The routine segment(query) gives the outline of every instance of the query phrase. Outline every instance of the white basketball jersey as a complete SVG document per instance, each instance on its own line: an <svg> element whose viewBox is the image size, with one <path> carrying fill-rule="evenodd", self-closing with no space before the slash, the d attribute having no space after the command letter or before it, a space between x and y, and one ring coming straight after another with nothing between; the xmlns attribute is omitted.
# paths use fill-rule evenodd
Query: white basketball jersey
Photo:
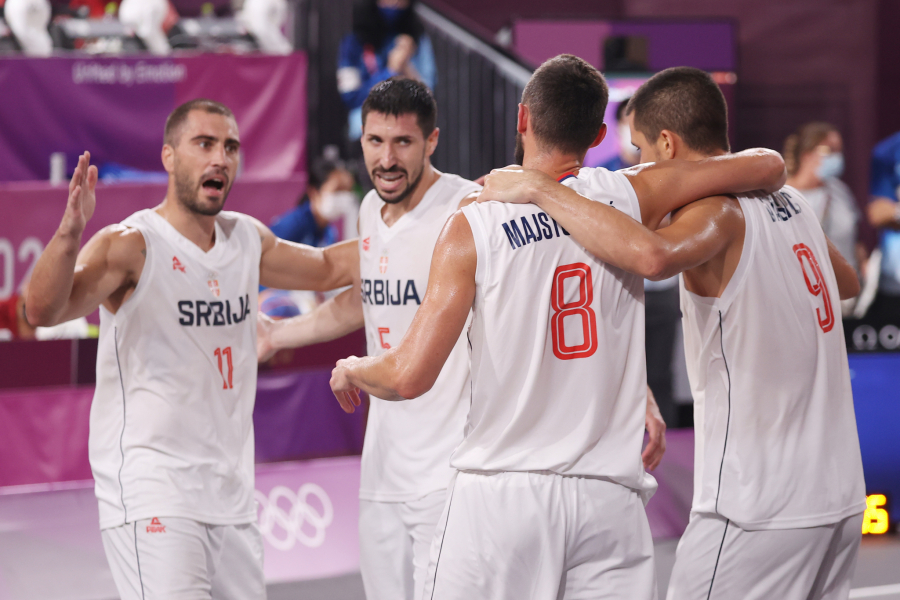
<svg viewBox="0 0 900 600"><path fill-rule="evenodd" d="M566 231L534 204L515 205L490 202L463 208L471 226L477 251L476 294L470 331L473 392L465 438L450 461L459 470L492 471L549 471L564 475L605 478L642 492L647 499L657 484L643 469L641 455L647 398L644 335L643 279L601 262L570 237ZM589 199L609 205L640 221L640 209L635 193L624 174L585 168L562 182Z"/></svg>
<svg viewBox="0 0 900 600"><path fill-rule="evenodd" d="M686 360L694 401L696 441L693 511L721 514L746 529L803 528L833 523L865 510L865 492L837 285L823 231L811 206L796 189L786 187L776 194L738 197L747 229L738 267L720 298L700 297L681 288Z"/></svg>
<svg viewBox="0 0 900 600"><path fill-rule="evenodd" d="M97 369L97 383L90 416L89 452L103 529L146 518L167 516L187 518L210 524L237 524L255 521L254 486L254 442L252 420L257 378L256 341L257 298L261 245L258 230L244 215L222 211L215 221L216 243L207 254L175 230L164 218L151 209L131 215L123 224L140 230L146 243L146 260L137 287L114 315L102 307Z"/></svg>
<svg viewBox="0 0 900 600"><path fill-rule="evenodd" d="M414 401L397 402L371 397L362 457L360 499L380 501L410 501L446 487L452 474L448 459L462 438L470 394L468 348L463 334L458 340L432 389ZM426 292L433 250L443 226L464 197L481 189L478 185L455 175L440 174L418 205L389 228L380 215L384 203L373 190L362 201L359 220L360 234L359 248L364 316L369 356L376 356L399 344L409 327Z"/></svg>

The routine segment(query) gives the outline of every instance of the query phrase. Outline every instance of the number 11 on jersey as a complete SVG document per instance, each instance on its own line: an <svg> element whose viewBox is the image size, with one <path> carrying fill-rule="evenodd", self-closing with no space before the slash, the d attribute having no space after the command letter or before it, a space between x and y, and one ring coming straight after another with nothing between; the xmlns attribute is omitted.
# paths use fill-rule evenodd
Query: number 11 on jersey
<svg viewBox="0 0 900 600"><path fill-rule="evenodd" d="M233 389L233 366L232 347L227 347L225 348L216 348L214 354L218 361L218 367L223 380L223 389ZM223 357L225 359L225 363L223 366Z"/></svg>

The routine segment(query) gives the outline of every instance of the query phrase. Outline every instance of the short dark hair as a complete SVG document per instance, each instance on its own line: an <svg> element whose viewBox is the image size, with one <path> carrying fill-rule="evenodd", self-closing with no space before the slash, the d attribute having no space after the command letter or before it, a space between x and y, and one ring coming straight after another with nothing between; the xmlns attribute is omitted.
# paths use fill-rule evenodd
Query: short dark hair
<svg viewBox="0 0 900 600"><path fill-rule="evenodd" d="M186 120L190 112L197 110L212 114L218 114L235 120L233 112L226 105L207 99L199 98L184 103L173 110L167 118L164 133L164 144L172 146L177 145L181 127Z"/></svg>
<svg viewBox="0 0 900 600"><path fill-rule="evenodd" d="M650 143L654 143L659 137L662 130L669 130L680 136L688 147L697 152L729 151L726 101L720 89L709 74L699 69L688 67L674 67L659 72L639 87L629 102L626 114L634 113L634 127L644 135Z"/></svg>
<svg viewBox="0 0 900 600"><path fill-rule="evenodd" d="M372 88L362 106L362 121L364 127L368 113L374 112L397 117L406 114L415 114L423 136L427 138L435 129L437 117L437 105L431 90L423 83L416 80L398 77L392 77L376 85Z"/></svg>
<svg viewBox="0 0 900 600"><path fill-rule="evenodd" d="M608 88L605 80L598 70L582 59L572 55L563 54L545 61L535 72L523 90L522 103L528 107L535 136L542 143L564 152L579 153L585 152L595 140L603 124L605 111L608 103Z"/></svg>
<svg viewBox="0 0 900 600"><path fill-rule="evenodd" d="M616 122L619 123L621 122L626 113L626 109L629 101L631 100L629 96L618 103L615 114Z"/></svg>
<svg viewBox="0 0 900 600"><path fill-rule="evenodd" d="M308 186L319 189L336 170L345 168L343 162L338 159L323 157L319 157L313 161L309 168L308 179Z"/></svg>

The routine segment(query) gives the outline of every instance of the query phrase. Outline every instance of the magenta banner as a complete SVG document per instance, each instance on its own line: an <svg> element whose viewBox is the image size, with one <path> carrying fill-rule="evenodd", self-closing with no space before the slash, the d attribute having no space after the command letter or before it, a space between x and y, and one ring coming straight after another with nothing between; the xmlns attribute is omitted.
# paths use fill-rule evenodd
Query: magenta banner
<svg viewBox="0 0 900 600"><path fill-rule="evenodd" d="M89 412L94 390L92 386L82 386L0 391L0 486L49 485L92 478L88 457ZM328 385L331 367L292 373L266 373L259 377L254 419L257 462L272 462L293 459L357 454L361 452L365 420L365 410L348 415L341 410Z"/></svg>
<svg viewBox="0 0 900 600"><path fill-rule="evenodd" d="M0 488L0 529L4 537L0 545L0 600L59 600L75 598L118 598L104 553L98 523L99 517L92 481L80 481L65 485L45 485L26 488ZM359 457L348 457L258 466L256 470L256 494L259 524L264 544L264 575L267 583L327 578L357 572L359 567L358 523Z"/></svg>
<svg viewBox="0 0 900 600"><path fill-rule="evenodd" d="M353 573L359 570L359 555L358 532L359 508L358 504L360 461L359 457L340 458L259 466L256 471L256 496L260 528L265 547L265 575L268 582L316 579Z"/></svg>
<svg viewBox="0 0 900 600"><path fill-rule="evenodd" d="M244 175L249 177L286 178L305 171L307 122L306 91L307 57L302 52L284 56L213 54L182 55L170 58L67 58L5 58L0 61L0 166L0 181L48 180L51 153L64 152L68 170L74 169L79 153L90 150L97 165L113 163L148 171L161 171L160 154L165 119L173 108L199 96L224 103L235 112L241 134Z"/></svg>
<svg viewBox="0 0 900 600"><path fill-rule="evenodd" d="M58 227L67 199L67 188L42 182L0 184L0 249L0 299L4 299L17 290L30 273L40 254ZM303 173L284 180L269 180L242 175L236 180L226 203L226 209L249 214L268 224L273 217L293 207L305 189L306 178ZM121 221L136 211L158 205L165 198L166 184L120 184L98 185L96 211L85 232L84 241L103 227Z"/></svg>

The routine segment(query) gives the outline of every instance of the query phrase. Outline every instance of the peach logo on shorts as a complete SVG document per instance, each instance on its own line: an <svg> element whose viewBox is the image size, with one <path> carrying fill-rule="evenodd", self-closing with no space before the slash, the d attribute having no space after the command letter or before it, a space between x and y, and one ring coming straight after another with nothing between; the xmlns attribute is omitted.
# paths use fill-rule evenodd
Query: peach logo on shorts
<svg viewBox="0 0 900 600"><path fill-rule="evenodd" d="M147 533L165 533L165 526L161 524L158 518L154 517L151 522L146 528Z"/></svg>

